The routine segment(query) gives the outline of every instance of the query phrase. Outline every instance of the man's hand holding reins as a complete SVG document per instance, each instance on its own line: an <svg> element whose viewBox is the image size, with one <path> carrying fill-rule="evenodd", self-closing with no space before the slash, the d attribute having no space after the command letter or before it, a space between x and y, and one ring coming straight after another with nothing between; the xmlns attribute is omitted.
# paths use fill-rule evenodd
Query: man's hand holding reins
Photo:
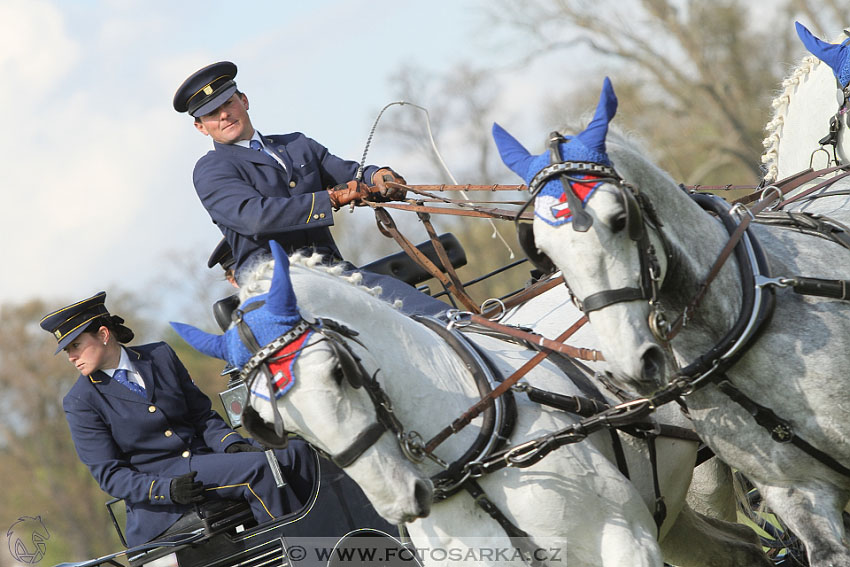
<svg viewBox="0 0 850 567"><path fill-rule="evenodd" d="M398 185L406 185L404 178L388 168L382 168L375 172L372 177L374 185L381 197L380 201L384 201L403 200L406 195L406 190Z"/></svg>

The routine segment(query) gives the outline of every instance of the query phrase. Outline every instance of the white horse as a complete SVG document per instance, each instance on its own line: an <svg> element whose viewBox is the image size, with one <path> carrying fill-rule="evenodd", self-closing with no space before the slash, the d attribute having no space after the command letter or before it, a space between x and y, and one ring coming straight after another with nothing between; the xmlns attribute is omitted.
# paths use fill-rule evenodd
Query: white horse
<svg viewBox="0 0 850 567"><path fill-rule="evenodd" d="M269 363L284 394L269 395L263 381L253 387L250 402L265 422L276 423L275 410L286 428L344 463L346 472L362 487L377 511L391 523L408 523L409 534L429 565L453 565L469 559L470 564L522 565L513 552L517 542L464 491L431 505L431 477L443 469L428 459L415 463L404 456L397 438L376 428L376 406L368 392L378 384L390 402L399 428L428 440L480 399L468 363L431 328L407 317L373 295L325 271L292 265L277 244L273 244L275 262L260 269L242 292L251 296L241 306L242 318L262 346L301 324L301 312L308 319L326 318L360 332L356 339L328 322L323 330L308 331L291 343L298 346L283 363ZM727 525L701 517L684 505L696 443L678 439L658 438L659 481L669 514L658 532L651 511L655 497L645 441L623 438L631 482L616 467L610 434L600 431L583 442L564 446L527 468L506 467L476 479L489 498L511 523L529 535L522 539L546 565L595 566L662 566L662 548L666 559L679 565L770 565L758 545L741 543L743 526ZM517 417L506 446L512 447L575 423L575 416L544 408L516 394ZM221 336L207 334L186 325L174 324L178 332L197 349L243 367L252 356L239 339L238 324ZM534 353L517 345L480 334L468 337L487 352L493 364L507 376L528 360ZM478 417L470 425L451 436L433 452L447 463L467 452L485 426ZM529 385L569 395L581 394L546 360L525 377ZM355 373L350 352L359 358L363 373ZM294 380L286 385L284 369L290 369ZM293 287L298 294L300 309L296 307ZM341 380L340 367L349 378Z"/></svg>
<svg viewBox="0 0 850 567"><path fill-rule="evenodd" d="M767 135L764 141L765 151L762 158L766 171L765 179L771 183L787 178L810 168L817 170L850 162L850 126L844 89L850 81L850 46L840 45L849 38L845 32L832 45L815 37L801 23L795 23L798 36L810 52L782 83L782 91L772 102L774 115L766 127ZM813 194L807 199L791 203L782 209L790 211L802 211L824 215L844 223L850 222L850 195L840 193L829 197L813 197L828 192L833 193L850 189L850 178L844 178ZM788 194L791 197L824 180L819 178ZM830 134L831 128L835 130L832 142L825 145L820 142Z"/></svg>
<svg viewBox="0 0 850 567"><path fill-rule="evenodd" d="M765 149L762 160L767 170L766 177L770 183L809 168L820 169L832 164L830 151L818 151L822 147L819 141L829 134L830 120L844 103L842 87L837 81L833 68L819 59L817 55L825 56L824 49L816 48L818 40L801 24L795 23L797 32L809 50L818 53L805 56L782 83L782 91L772 100L773 116L765 128L767 135L763 142ZM837 154L840 162L846 163L850 155L847 143L849 134L845 115L843 127L838 130L838 143ZM839 42L848 38L844 33L835 40Z"/></svg>
<svg viewBox="0 0 850 567"><path fill-rule="evenodd" d="M741 318L744 288L738 262L758 256L753 249L727 261L706 290L693 314L672 341L658 339L667 335L662 325L650 325L651 301L679 314L690 303L730 236L725 227L705 211L669 177L620 136L608 136L608 125L616 110L616 98L607 78L595 117L586 130L559 147L564 164L548 171L568 173L570 184L536 174L549 163L549 155L532 156L502 129L493 128L504 162L540 191L535 202L534 233L537 245L562 271L573 293L583 305L600 340L607 363L620 383L648 394L666 385L679 367L703 358L701 370L740 357L725 373L729 383L750 400L769 408L789 422L797 439L780 444L742 407L711 382L686 394L686 402L698 433L724 461L741 470L757 485L763 498L806 544L811 565L850 566L850 552L846 544L842 512L850 497L850 443L850 428L847 369L850 364L850 303L800 296L787 289L777 289L775 314L749 350L731 351L738 343L725 344L719 352L713 350ZM791 231L754 225L751 232L766 252L774 276L804 275L832 279L850 279L850 250ZM802 439L827 456L815 459L793 443Z"/></svg>

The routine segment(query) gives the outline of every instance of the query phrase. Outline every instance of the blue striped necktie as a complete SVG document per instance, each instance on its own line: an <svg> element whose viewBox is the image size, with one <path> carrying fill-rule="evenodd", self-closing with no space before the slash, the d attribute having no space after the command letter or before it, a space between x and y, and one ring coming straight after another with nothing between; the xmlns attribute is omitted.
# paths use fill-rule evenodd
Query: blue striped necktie
<svg viewBox="0 0 850 567"><path fill-rule="evenodd" d="M145 390L138 384L128 378L128 374L126 369L117 369L113 375L113 379L114 379L131 391L145 398Z"/></svg>
<svg viewBox="0 0 850 567"><path fill-rule="evenodd" d="M254 139L250 140L249 145L251 149L259 151L263 151L263 146L262 144L259 140Z"/></svg>

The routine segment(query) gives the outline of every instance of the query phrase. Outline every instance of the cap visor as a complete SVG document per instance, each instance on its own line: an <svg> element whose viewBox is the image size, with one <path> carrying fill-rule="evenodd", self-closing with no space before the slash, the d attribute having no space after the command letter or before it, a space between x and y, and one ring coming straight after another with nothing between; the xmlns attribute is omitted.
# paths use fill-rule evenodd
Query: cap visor
<svg viewBox="0 0 850 567"><path fill-rule="evenodd" d="M54 353L55 355L62 351L67 345L83 332L88 325L85 325L73 330L60 340Z"/></svg>
<svg viewBox="0 0 850 567"><path fill-rule="evenodd" d="M219 93L213 96L196 109L193 110L189 113L194 117L200 117L213 111L225 102L236 92L237 88L235 84L229 86Z"/></svg>

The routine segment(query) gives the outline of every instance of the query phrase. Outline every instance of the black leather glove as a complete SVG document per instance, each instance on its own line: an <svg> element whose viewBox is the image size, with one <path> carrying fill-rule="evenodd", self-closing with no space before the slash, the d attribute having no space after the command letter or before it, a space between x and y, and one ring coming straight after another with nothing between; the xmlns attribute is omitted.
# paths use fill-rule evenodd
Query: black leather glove
<svg viewBox="0 0 850 567"><path fill-rule="evenodd" d="M250 452L262 452L263 450L250 444L246 442L237 442L230 445L225 449L225 453Z"/></svg>
<svg viewBox="0 0 850 567"><path fill-rule="evenodd" d="M172 479L170 485L170 495L173 502L186 505L200 502L205 499L203 494L204 490L203 483L194 479L198 471L191 471L191 472Z"/></svg>

